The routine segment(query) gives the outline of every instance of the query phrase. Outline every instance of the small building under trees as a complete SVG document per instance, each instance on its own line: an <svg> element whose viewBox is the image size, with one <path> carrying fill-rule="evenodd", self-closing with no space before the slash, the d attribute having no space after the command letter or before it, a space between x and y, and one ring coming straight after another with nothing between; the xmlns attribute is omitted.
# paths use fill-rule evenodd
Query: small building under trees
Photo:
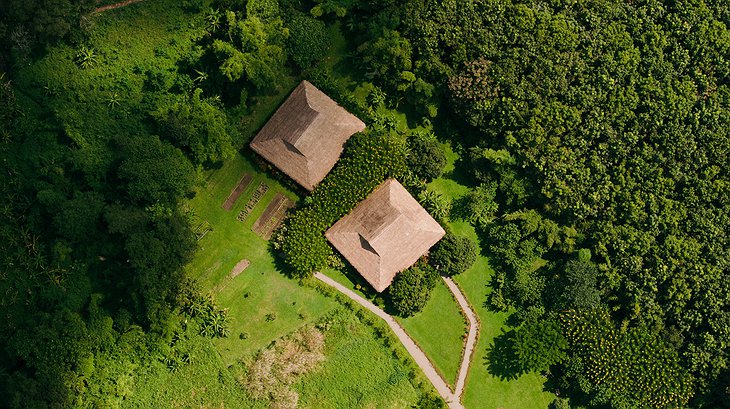
<svg viewBox="0 0 730 409"><path fill-rule="evenodd" d="M345 142L354 134L365 130L365 124L307 81L302 81L251 142L251 148L310 192L329 172L337 162L343 150Z"/></svg>
<svg viewBox="0 0 730 409"><path fill-rule="evenodd" d="M325 234L330 242L358 271L373 287L376 291L381 292L389 286L397 273L411 266L445 235L445 231L396 179L388 179L373 191L366 199L361 202L347 215L334 224Z"/></svg>

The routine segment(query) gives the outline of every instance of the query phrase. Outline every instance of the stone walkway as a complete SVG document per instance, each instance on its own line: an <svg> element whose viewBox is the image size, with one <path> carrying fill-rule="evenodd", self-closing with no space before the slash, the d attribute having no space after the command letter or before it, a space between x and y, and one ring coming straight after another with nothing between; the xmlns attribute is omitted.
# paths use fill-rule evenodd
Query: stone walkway
<svg viewBox="0 0 730 409"><path fill-rule="evenodd" d="M346 287L321 273L317 272L314 277L335 289L384 320L392 330L440 395L447 402L449 409L464 409L459 398L464 387L464 382L475 342L477 329L477 322L473 312L469 307L464 296L450 279L444 279L464 310L466 305L464 312L470 323L470 329L456 387L456 393L452 392L449 386L439 374L425 354L395 320L394 318L372 303ZM470 342L473 334L473 341Z"/></svg>

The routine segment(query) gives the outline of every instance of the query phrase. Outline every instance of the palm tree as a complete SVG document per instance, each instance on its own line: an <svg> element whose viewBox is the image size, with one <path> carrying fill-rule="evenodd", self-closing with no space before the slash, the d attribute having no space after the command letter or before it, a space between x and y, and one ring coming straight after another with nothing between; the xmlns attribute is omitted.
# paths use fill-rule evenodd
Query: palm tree
<svg viewBox="0 0 730 409"><path fill-rule="evenodd" d="M76 56L76 60L82 69L86 69L91 67L98 62L98 56L96 52L93 48L87 48L86 46L82 46Z"/></svg>
<svg viewBox="0 0 730 409"><path fill-rule="evenodd" d="M120 105L119 97L118 93L115 92L107 99L107 103L110 109Z"/></svg>
<svg viewBox="0 0 730 409"><path fill-rule="evenodd" d="M217 31L220 27L221 23L221 14L219 10L210 8L206 14L206 18L208 25L209 32Z"/></svg>
<svg viewBox="0 0 730 409"><path fill-rule="evenodd" d="M194 70L197 75L193 80L193 82L200 83L207 80L208 79L208 75L206 72L202 71L200 71L196 69L197 70Z"/></svg>

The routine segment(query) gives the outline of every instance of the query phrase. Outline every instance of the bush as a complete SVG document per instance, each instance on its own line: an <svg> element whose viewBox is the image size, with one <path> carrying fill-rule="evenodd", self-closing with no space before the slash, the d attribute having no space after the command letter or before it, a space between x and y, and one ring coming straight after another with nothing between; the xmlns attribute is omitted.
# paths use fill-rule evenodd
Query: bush
<svg viewBox="0 0 730 409"><path fill-rule="evenodd" d="M535 321L531 322L527 322L515 332L513 340L514 341L513 348L517 361L522 371L526 372L547 370L550 366L562 362L566 357L566 351L568 345L561 331L560 325L554 321Z"/></svg>
<svg viewBox="0 0 730 409"><path fill-rule="evenodd" d="M388 291L395 309L399 315L406 317L411 316L421 311L430 298L431 292L435 286L438 279L438 275L435 270L427 266L414 266L398 274L394 280Z"/></svg>
<svg viewBox="0 0 730 409"><path fill-rule="evenodd" d="M569 400L565 398L556 397L554 401L550 404L549 409L571 409L570 406Z"/></svg>
<svg viewBox="0 0 730 409"><path fill-rule="evenodd" d="M407 158L407 164L411 170L421 179L430 180L437 178L441 175L446 164L446 157L444 151L435 139L417 135L409 140L409 150Z"/></svg>
<svg viewBox="0 0 730 409"><path fill-rule="evenodd" d="M301 13L296 13L289 23L290 35L287 41L287 50L292 60L299 68L304 70L313 66L324 57L331 46L331 40L326 31L326 27L324 23L305 14Z"/></svg>
<svg viewBox="0 0 730 409"><path fill-rule="evenodd" d="M430 263L436 270L445 275L450 276L464 272L476 262L477 250L477 246L472 240L466 237L459 237L449 232L437 245L430 255Z"/></svg>
<svg viewBox="0 0 730 409"><path fill-rule="evenodd" d="M352 137L343 157L335 168L315 189L309 197L308 204L294 213L288 220L283 231L285 235L281 244L287 263L292 267L294 275L300 277L308 276L314 271L327 267L333 253L324 236L324 232L339 219L350 211L388 177L397 177L405 171L404 156L404 147L401 141L393 137L382 135L358 134Z"/></svg>
<svg viewBox="0 0 730 409"><path fill-rule="evenodd" d="M443 399L439 395L432 393L423 393L417 403L412 406L413 409L444 409L447 407Z"/></svg>
<svg viewBox="0 0 730 409"><path fill-rule="evenodd" d="M495 201L497 188L496 183L489 183L487 184L482 184L474 189L472 189L463 197L459 199L455 208L455 216L469 223L477 226L483 229L489 223L494 219L494 215L498 210L498 205Z"/></svg>
<svg viewBox="0 0 730 409"><path fill-rule="evenodd" d="M184 97L171 103L161 105L152 115L157 122L162 135L188 154L194 164L198 165L208 162L218 162L231 157L235 153L226 116L223 110L212 99L201 99L202 90L196 89L190 98Z"/></svg>

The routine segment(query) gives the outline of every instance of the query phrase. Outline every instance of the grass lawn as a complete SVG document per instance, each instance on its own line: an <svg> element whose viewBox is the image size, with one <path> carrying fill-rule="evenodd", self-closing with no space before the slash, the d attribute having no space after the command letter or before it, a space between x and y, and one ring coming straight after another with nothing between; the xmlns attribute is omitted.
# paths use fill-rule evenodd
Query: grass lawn
<svg viewBox="0 0 730 409"><path fill-rule="evenodd" d="M506 323L509 313L495 313L486 308L486 299L489 289L488 283L493 271L488 259L480 254L474 265L468 270L454 278L466 296L480 320L480 329L479 338L468 376L465 390L462 400L466 408L493 409L545 409L554 398L553 394L543 391L544 378L535 373L523 375L513 380L505 380L489 372L488 367L489 360L487 352L495 337L501 335L503 330L507 328ZM452 199L459 197L468 192L468 188L455 180L454 163L458 159L458 155L445 145L449 162L444 176L432 182L428 187ZM453 232L459 235L469 237L479 243L474 227L462 221L453 221L449 223Z"/></svg>
<svg viewBox="0 0 730 409"><path fill-rule="evenodd" d="M404 318L394 317L423 351L447 382L453 387L457 376L463 349L463 337L468 329L465 320L461 314L457 303L444 283L440 279L432 294L431 298L421 312L412 317ZM375 292L365 280L354 271L349 271L345 274L337 270L328 269L323 272L336 281L383 308L392 315L394 311L387 311L381 299L375 296Z"/></svg>
<svg viewBox="0 0 730 409"><path fill-rule="evenodd" d="M371 326L360 321L352 311L342 308L325 333L326 338L325 352L327 359L318 370L303 377L295 387L300 393L300 407L317 409L360 408L402 408L411 407L421 393L414 385L409 375L409 369L393 356L393 352L383 346L383 340L375 337L375 331ZM399 344L395 348L403 349ZM400 355L408 355L404 352Z"/></svg>
<svg viewBox="0 0 730 409"><path fill-rule="evenodd" d="M440 280L433 291L430 300L420 313L408 318L397 318L397 320L423 350L437 369L451 386L455 385L463 351L464 341L463 337L468 331L467 325L454 298L444 283Z"/></svg>
<svg viewBox="0 0 730 409"><path fill-rule="evenodd" d="M215 341L226 363L230 363L243 356L251 354L302 325L316 320L336 306L336 302L313 289L303 287L282 274L268 248L268 243L251 231L251 227L277 192L296 200L295 196L276 181L259 172L247 157L237 155L221 168L206 173L207 185L197 191L196 197L189 202L198 219L207 221L214 228L198 242L200 247L194 259L187 267L188 273L199 280L205 290L211 290L218 304L229 309L231 319L231 336ZM224 210L221 206L244 173L253 174L252 180L231 211ZM266 183L270 188L244 222L238 221L236 217L250 199L260 182ZM226 278L234 266L243 259L248 259L251 263L242 273L233 279ZM243 333L248 338L243 340L238 337Z"/></svg>

